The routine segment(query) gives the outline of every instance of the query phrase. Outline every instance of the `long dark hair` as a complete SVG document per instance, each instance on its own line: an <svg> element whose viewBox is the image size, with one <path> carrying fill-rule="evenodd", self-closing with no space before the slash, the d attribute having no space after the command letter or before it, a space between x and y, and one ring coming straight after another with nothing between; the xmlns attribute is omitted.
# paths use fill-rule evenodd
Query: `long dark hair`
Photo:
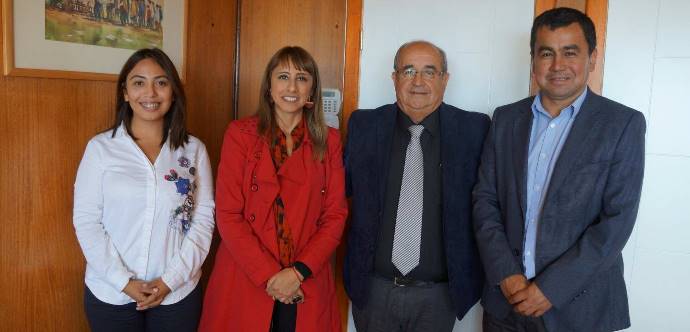
<svg viewBox="0 0 690 332"><path fill-rule="evenodd" d="M183 146L189 139L189 135L186 128L186 98L180 78L174 65L168 56L161 50L157 48L152 48L148 49L141 49L132 54L123 66L119 74L116 90L116 109L114 122L112 126L109 130L112 130L112 137L114 137L119 126L123 123L129 135L135 140L137 139L133 134L131 126L133 111L129 104L125 99L124 95L127 77L134 67L141 61L145 59L152 59L162 68L168 78L172 88L172 103L168 111L164 117L164 125L161 146L170 137L170 145L173 150Z"/></svg>
<svg viewBox="0 0 690 332"><path fill-rule="evenodd" d="M263 77L260 90L260 99L258 113L258 130L260 134L268 138L272 146L275 141L275 131L277 125L273 108L274 106L270 91L271 87L271 75L273 70L278 66L282 64L292 64L296 69L304 71L308 73L312 76L313 80L311 95L311 101L315 104L310 108L304 108L303 113L313 146L313 157L317 160L322 160L327 148L326 141L328 130L324 119L321 98L321 83L318 68L316 63L312 56L305 50L298 46L286 46L277 51L268 62Z"/></svg>

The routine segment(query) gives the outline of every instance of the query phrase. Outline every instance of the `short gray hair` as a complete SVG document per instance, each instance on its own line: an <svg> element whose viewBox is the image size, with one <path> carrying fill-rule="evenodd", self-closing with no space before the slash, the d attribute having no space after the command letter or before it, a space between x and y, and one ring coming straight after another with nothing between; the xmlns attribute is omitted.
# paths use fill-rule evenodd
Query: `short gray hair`
<svg viewBox="0 0 690 332"><path fill-rule="evenodd" d="M398 71L398 61L402 50L409 46L413 44L426 44L430 46L438 51L441 57L442 66L441 71L445 73L447 72L447 59L445 51L433 43L425 40L412 40L414 41L407 42L401 45L397 51L394 58L394 71Z"/></svg>

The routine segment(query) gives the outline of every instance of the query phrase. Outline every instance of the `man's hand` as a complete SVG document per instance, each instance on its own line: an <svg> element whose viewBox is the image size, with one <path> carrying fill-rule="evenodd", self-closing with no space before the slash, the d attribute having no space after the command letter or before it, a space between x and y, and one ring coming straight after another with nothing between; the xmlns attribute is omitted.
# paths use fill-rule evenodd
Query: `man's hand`
<svg viewBox="0 0 690 332"><path fill-rule="evenodd" d="M513 306L515 311L520 314L525 316L540 317L553 306L551 303L545 296L534 282L531 282L528 287L518 291L508 298L509 302Z"/></svg>
<svg viewBox="0 0 690 332"><path fill-rule="evenodd" d="M500 284L501 291L507 300L515 293L528 287L529 283L524 275L520 274L515 274L505 278Z"/></svg>
<svg viewBox="0 0 690 332"><path fill-rule="evenodd" d="M296 294L300 287L301 282L295 272L290 268L285 268L269 279L267 283L266 291L269 295L283 303L288 304L292 303L292 299Z"/></svg>
<svg viewBox="0 0 690 332"><path fill-rule="evenodd" d="M165 284L161 278L158 278L151 281L143 283L142 287L144 291L149 294L143 301L137 301L137 306L136 310L146 310L158 306L171 291L171 289Z"/></svg>

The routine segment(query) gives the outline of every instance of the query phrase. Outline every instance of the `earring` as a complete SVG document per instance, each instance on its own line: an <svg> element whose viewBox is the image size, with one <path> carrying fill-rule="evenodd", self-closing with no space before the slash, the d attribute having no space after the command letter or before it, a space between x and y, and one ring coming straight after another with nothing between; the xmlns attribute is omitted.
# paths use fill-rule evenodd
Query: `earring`
<svg viewBox="0 0 690 332"><path fill-rule="evenodd" d="M314 102L310 100L312 99L311 96L307 102L306 101L304 107L308 109L312 109L314 106Z"/></svg>

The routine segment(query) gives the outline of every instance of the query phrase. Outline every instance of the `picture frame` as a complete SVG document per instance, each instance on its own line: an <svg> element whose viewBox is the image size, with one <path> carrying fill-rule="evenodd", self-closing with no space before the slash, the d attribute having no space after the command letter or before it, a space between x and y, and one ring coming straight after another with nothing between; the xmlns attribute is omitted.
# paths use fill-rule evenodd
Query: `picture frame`
<svg viewBox="0 0 690 332"><path fill-rule="evenodd" d="M70 79L105 81L116 81L118 73L125 62L136 50L53 40L47 40L46 23L46 16L48 0L0 0L2 7L2 40L3 74L7 76ZM160 24L162 50L172 59L183 81L186 76L186 46L188 29L187 8L187 0L162 0L163 2ZM110 3L113 1L101 0L100 3Z"/></svg>

